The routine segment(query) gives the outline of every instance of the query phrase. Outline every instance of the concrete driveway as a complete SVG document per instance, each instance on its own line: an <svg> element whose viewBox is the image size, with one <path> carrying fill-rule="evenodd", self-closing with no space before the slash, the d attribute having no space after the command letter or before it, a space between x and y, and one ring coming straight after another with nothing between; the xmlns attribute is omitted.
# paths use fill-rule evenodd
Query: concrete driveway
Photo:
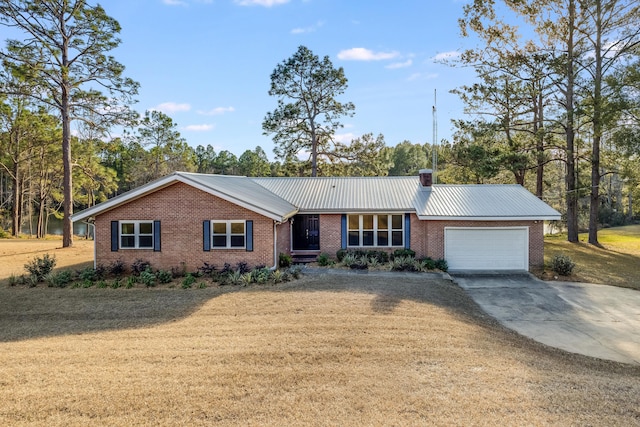
<svg viewBox="0 0 640 427"><path fill-rule="evenodd" d="M544 282L528 274L491 275L452 274L453 280L469 294L481 308L505 326L542 343L568 351L598 358L640 365L640 292L611 286L566 282Z"/></svg>

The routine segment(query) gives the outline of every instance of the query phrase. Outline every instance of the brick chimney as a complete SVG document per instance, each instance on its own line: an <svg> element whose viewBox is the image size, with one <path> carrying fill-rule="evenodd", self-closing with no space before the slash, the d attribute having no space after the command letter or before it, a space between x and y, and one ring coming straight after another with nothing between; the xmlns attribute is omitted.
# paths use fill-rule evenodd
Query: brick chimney
<svg viewBox="0 0 640 427"><path fill-rule="evenodd" d="M432 173L433 173L432 169L421 169L419 172L419 176L420 182L422 187L431 187L433 182L432 177Z"/></svg>

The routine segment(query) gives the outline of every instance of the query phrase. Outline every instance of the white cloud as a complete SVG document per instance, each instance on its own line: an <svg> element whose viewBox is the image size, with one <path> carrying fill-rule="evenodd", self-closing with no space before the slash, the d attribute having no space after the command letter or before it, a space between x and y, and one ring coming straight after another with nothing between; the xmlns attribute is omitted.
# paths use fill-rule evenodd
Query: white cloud
<svg viewBox="0 0 640 427"><path fill-rule="evenodd" d="M403 62L398 62L387 65L385 68L391 69L395 69L404 68L411 66L413 63L412 59L408 59L407 61Z"/></svg>
<svg viewBox="0 0 640 427"><path fill-rule="evenodd" d="M447 51L449 52L444 52L436 54L433 58L434 61L443 61L445 60L454 59L460 56L460 52L454 51Z"/></svg>
<svg viewBox="0 0 640 427"><path fill-rule="evenodd" d="M197 114L209 116L220 115L221 115L228 112L233 112L235 111L234 107L229 106L231 107L217 107L213 109L207 111L199 110Z"/></svg>
<svg viewBox="0 0 640 427"><path fill-rule="evenodd" d="M209 124L201 124L197 125L189 125L182 128L186 131L202 132L209 131L215 128L215 125Z"/></svg>
<svg viewBox="0 0 640 427"><path fill-rule="evenodd" d="M179 0L163 0L163 2L165 5L174 6L187 6L187 3L183 1Z"/></svg>
<svg viewBox="0 0 640 427"><path fill-rule="evenodd" d="M336 134L334 136L334 141L347 144L351 143L354 139L358 138L359 137L355 134L350 132L346 133Z"/></svg>
<svg viewBox="0 0 640 427"><path fill-rule="evenodd" d="M291 0L234 0L235 3L241 6L256 6L271 7L276 5L285 4Z"/></svg>
<svg viewBox="0 0 640 427"><path fill-rule="evenodd" d="M316 24L308 27L301 27L295 28L291 30L291 34L296 34L311 33L316 31L324 25L324 22L320 21L319 20Z"/></svg>
<svg viewBox="0 0 640 427"><path fill-rule="evenodd" d="M434 79L438 77L438 73L415 73L411 75L410 75L407 80L411 81L420 80L427 80Z"/></svg>
<svg viewBox="0 0 640 427"><path fill-rule="evenodd" d="M161 111L166 114L178 112L183 111L189 111L191 108L190 104L186 103L165 102L160 104L155 107L151 108L151 110Z"/></svg>
<svg viewBox="0 0 640 427"><path fill-rule="evenodd" d="M375 52L365 48L350 48L352 49L343 50L338 53L338 58L342 60L370 61L385 60L396 58L399 56L399 52Z"/></svg>

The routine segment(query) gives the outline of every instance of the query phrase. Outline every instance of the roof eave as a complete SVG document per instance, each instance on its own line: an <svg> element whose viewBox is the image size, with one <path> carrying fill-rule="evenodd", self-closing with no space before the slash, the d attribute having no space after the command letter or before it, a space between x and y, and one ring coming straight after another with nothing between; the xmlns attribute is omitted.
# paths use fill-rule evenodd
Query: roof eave
<svg viewBox="0 0 640 427"><path fill-rule="evenodd" d="M464 221L542 221L547 220L549 221L560 220L561 216L551 216L547 215L537 216L440 216L418 215L419 220L441 220Z"/></svg>

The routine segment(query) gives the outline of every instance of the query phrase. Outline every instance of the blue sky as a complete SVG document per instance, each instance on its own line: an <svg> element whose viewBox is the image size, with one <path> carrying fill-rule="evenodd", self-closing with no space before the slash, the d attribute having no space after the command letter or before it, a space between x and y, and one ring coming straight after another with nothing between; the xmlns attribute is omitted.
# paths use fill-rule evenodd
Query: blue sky
<svg viewBox="0 0 640 427"><path fill-rule="evenodd" d="M346 142L365 133L384 134L387 145L392 146L404 140L419 143L432 142L432 107L437 89L438 139L452 137L451 119L463 118L462 103L449 90L472 81L470 70L449 67L435 62L438 57L453 55L471 42L460 37L456 20L462 16L463 1L458 0L381 0L359 1L335 0L110 0L102 3L108 14L120 22L122 44L114 53L115 58L126 66L126 75L141 83L136 109L141 113L148 109L158 109L173 117L182 135L191 146L211 144L217 151L228 150L238 155L259 145L273 158L271 137L262 135L261 123L266 113L276 108L276 98L269 96L270 75L277 65L294 54L299 45L305 45L320 57L329 56L335 67L343 67L348 81L348 88L340 100L353 102L356 108L354 117L343 119L344 128L338 132L338 138Z"/></svg>

